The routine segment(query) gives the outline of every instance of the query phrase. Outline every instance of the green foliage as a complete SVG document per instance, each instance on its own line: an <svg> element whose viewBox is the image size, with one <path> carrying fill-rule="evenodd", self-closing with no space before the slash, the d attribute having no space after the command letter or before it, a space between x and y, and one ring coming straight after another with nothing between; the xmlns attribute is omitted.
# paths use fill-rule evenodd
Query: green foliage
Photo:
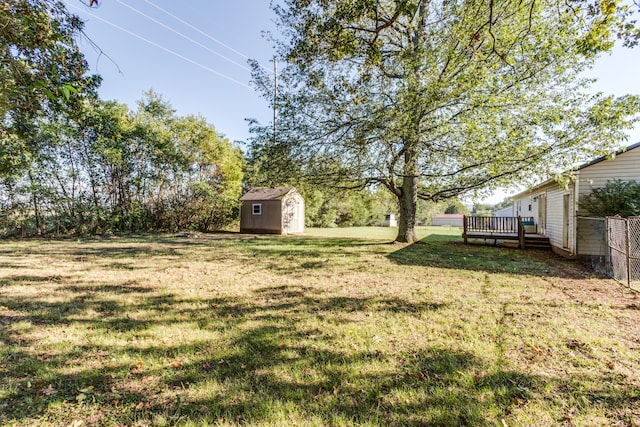
<svg viewBox="0 0 640 427"><path fill-rule="evenodd" d="M49 114L72 114L79 109L79 99L87 95L92 96L100 78L92 77L85 76L87 65L76 43L76 39L82 31L82 22L75 16L69 13L61 0L5 0L0 6L0 81L2 85L0 92L0 176L6 176L27 166L31 155L39 148L30 145L27 140L33 136L34 120Z"/></svg>
<svg viewBox="0 0 640 427"><path fill-rule="evenodd" d="M389 199L388 194L381 190L370 191L370 189L345 191L323 190L316 189L303 192L306 204L306 218L307 226L314 227L344 227L359 226L380 225L387 213L397 213L397 206L395 201Z"/></svg>
<svg viewBox="0 0 640 427"><path fill-rule="evenodd" d="M579 208L587 211L590 215L599 217L614 216L628 217L633 216L640 216L640 183L633 181L624 181L617 179L612 181L608 181L604 187L594 189L585 197L579 203Z"/></svg>
<svg viewBox="0 0 640 427"><path fill-rule="evenodd" d="M511 185L534 175L545 175L615 147L638 118L639 98L632 96L617 98L586 94L590 82L580 77L599 53L609 50L621 24L631 24L624 6L611 2L573 2L569 8L564 0L510 2L399 0L374 1L364 0L317 1L288 0L275 6L282 38L278 44L280 55L286 61L279 76L278 100L273 98L271 77L255 69L255 82L278 109L277 138L273 138L272 126L253 126L252 159L278 153L277 163L297 172L302 179L321 184L350 182L361 186L382 185L398 199L400 222L398 240L413 241L417 199L443 201L479 190Z"/></svg>
<svg viewBox="0 0 640 427"><path fill-rule="evenodd" d="M454 200L450 202L449 203L444 213L447 214L460 214L469 215L470 213L469 209L461 202L458 200Z"/></svg>
<svg viewBox="0 0 640 427"><path fill-rule="evenodd" d="M212 231L227 227L237 219L239 197L241 192L243 159L241 151L222 136L200 116L176 116L170 105L157 94L148 91L140 101L137 111L130 111L127 106L113 101L88 101L83 104L83 112L74 120L62 117L39 121L30 143L41 148L32 153L25 173L4 180L0 193L4 215L3 234L70 234L183 230Z"/></svg>
<svg viewBox="0 0 640 427"><path fill-rule="evenodd" d="M7 235L125 232L189 229L210 231L226 227L236 219L241 188L243 159L240 151L201 117L177 117L169 104L152 91L145 93L135 112L115 101L98 101L95 91L100 78L85 76L87 65L76 43L83 26L79 18L69 13L63 1L56 0L9 0L0 3L0 219L0 233Z"/></svg>

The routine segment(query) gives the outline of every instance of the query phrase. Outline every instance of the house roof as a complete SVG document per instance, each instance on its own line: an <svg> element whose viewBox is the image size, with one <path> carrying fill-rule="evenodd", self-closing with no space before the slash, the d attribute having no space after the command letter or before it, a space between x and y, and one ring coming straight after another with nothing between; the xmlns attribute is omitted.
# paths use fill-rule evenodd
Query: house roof
<svg viewBox="0 0 640 427"><path fill-rule="evenodd" d="M581 165L574 169L577 171L581 170L598 163L608 160L612 160L617 156L624 153L640 147L640 142L636 143L621 149L607 156L603 156L595 159L587 163ZM550 179L533 187L511 196L511 200L528 194L543 187L547 186L556 182L556 179Z"/></svg>
<svg viewBox="0 0 640 427"><path fill-rule="evenodd" d="M432 216L432 218L447 219L461 219L465 216L462 214L436 214Z"/></svg>
<svg viewBox="0 0 640 427"><path fill-rule="evenodd" d="M241 197L239 201L259 201L280 200L286 195L290 192L296 188L292 187L276 187L274 188L255 188L250 190Z"/></svg>

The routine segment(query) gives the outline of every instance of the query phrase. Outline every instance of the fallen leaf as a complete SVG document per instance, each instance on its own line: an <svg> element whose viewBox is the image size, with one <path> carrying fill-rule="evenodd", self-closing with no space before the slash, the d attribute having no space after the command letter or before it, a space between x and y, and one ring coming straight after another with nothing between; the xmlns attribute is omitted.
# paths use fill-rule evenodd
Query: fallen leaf
<svg viewBox="0 0 640 427"><path fill-rule="evenodd" d="M41 390L42 394L49 396L57 394L59 392L51 385L53 384L49 384L49 385Z"/></svg>
<svg viewBox="0 0 640 427"><path fill-rule="evenodd" d="M183 366L183 363L179 361L175 361L171 363L171 366L174 368L179 368Z"/></svg>

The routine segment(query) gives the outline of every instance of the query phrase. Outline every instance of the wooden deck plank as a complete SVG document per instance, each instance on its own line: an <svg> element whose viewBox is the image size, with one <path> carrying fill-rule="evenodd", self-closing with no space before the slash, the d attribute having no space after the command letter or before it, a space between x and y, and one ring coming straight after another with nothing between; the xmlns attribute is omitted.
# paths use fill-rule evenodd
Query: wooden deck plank
<svg viewBox="0 0 640 427"><path fill-rule="evenodd" d="M518 233L490 232L481 232L467 231L464 235L468 238L482 238L491 239L512 240L518 240Z"/></svg>

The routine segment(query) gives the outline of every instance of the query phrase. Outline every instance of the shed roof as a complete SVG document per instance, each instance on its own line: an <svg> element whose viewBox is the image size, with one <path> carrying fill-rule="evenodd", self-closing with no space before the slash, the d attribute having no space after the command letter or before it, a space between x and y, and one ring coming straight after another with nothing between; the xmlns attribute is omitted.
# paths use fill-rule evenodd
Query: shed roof
<svg viewBox="0 0 640 427"><path fill-rule="evenodd" d="M584 169L595 164L608 160L612 160L617 156L625 153L632 150L640 147L640 142L636 143L621 149L607 156L603 156L595 159L589 162L583 164L574 169L575 170L579 171ZM533 187L523 191L511 197L511 199L515 199L524 196L528 195L535 191L551 184L556 183L556 179L552 178L537 185Z"/></svg>
<svg viewBox="0 0 640 427"><path fill-rule="evenodd" d="M296 189L293 187L277 187L273 188L255 188L250 190L241 197L239 201L261 201L276 200L280 200L286 195L290 192Z"/></svg>

